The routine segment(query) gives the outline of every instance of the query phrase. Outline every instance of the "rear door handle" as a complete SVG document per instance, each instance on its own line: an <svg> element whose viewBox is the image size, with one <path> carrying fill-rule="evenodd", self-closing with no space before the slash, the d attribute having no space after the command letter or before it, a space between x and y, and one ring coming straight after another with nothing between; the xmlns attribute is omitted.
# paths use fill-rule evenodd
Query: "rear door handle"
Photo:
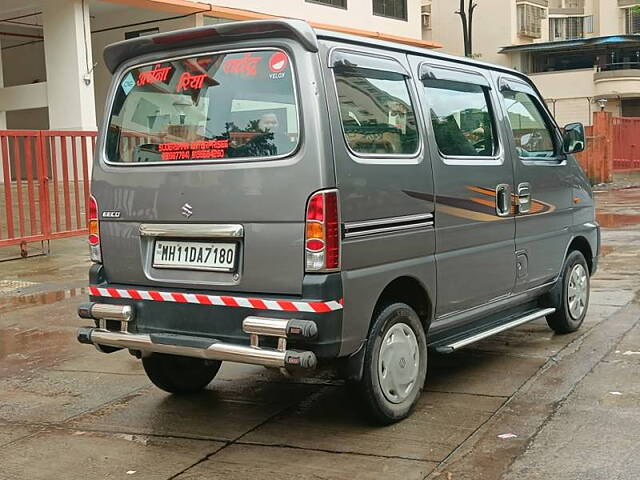
<svg viewBox="0 0 640 480"><path fill-rule="evenodd" d="M497 216L504 217L509 215L511 211L511 186L507 184L498 184L495 191L496 193L495 205Z"/></svg>
<svg viewBox="0 0 640 480"><path fill-rule="evenodd" d="M526 182L518 184L517 191L517 199L518 213L525 214L529 212L531 207L531 188L530 183Z"/></svg>

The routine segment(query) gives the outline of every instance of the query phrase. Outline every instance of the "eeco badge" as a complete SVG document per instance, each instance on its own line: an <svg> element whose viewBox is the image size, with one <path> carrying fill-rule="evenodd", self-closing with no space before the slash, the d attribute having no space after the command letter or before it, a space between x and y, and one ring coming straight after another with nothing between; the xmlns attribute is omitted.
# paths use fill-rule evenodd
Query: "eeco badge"
<svg viewBox="0 0 640 480"><path fill-rule="evenodd" d="M279 73L286 69L288 61L286 54L282 52L276 52L269 58L268 66L271 72L275 73Z"/></svg>

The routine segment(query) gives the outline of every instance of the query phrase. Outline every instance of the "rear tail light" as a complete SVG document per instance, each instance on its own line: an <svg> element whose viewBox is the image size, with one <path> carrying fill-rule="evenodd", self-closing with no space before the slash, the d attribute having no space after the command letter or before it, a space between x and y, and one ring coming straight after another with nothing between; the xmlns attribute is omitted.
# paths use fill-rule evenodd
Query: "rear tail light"
<svg viewBox="0 0 640 480"><path fill-rule="evenodd" d="M340 269L340 233L338 207L338 195L337 190L325 190L314 193L308 201L306 214L305 237L305 263L307 272L315 272L334 271Z"/></svg>
<svg viewBox="0 0 640 480"><path fill-rule="evenodd" d="M89 213L88 228L89 230L88 241L90 249L90 259L94 262L101 263L102 261L101 255L100 238L98 215L98 206L96 200L93 196L90 196L89 203Z"/></svg>

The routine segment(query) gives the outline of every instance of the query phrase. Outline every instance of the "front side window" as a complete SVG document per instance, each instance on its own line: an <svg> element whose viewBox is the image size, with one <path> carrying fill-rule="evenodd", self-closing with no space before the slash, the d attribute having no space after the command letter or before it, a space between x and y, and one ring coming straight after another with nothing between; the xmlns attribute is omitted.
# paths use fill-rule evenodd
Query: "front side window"
<svg viewBox="0 0 640 480"><path fill-rule="evenodd" d="M487 158L496 155L497 142L487 89L481 86L472 84L445 80L428 80L425 84L425 94L429 103L430 115L437 145L441 153L446 156Z"/></svg>
<svg viewBox="0 0 640 480"><path fill-rule="evenodd" d="M407 0L373 0L373 14L402 20L407 20Z"/></svg>
<svg viewBox="0 0 640 480"><path fill-rule="evenodd" d="M107 133L106 150L108 160L112 162L133 163L186 161L220 161L224 159L274 157L290 154L297 146L299 133L296 102L290 57L280 50L261 50L184 58L135 68L126 73L117 87Z"/></svg>
<svg viewBox="0 0 640 480"><path fill-rule="evenodd" d="M551 158L555 156L555 146L552 133L547 124L537 104L530 95L522 92L506 91L503 94L510 124L519 156L523 158Z"/></svg>
<svg viewBox="0 0 640 480"><path fill-rule="evenodd" d="M405 75L397 73L355 68L335 68L334 72L342 123L347 144L355 153L365 154L415 155L418 150L418 134L415 114L411 101Z"/></svg>

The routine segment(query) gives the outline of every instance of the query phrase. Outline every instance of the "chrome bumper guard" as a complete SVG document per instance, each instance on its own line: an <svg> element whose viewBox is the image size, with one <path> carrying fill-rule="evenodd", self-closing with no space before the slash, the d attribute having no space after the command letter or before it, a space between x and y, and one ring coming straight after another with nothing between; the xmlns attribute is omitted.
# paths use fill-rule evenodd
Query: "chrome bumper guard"
<svg viewBox="0 0 640 480"><path fill-rule="evenodd" d="M86 344L92 344L101 351L105 351L102 347L123 348L143 352L152 352L223 361L228 361L272 367L295 367L309 369L315 368L318 360L312 351L287 350L287 339L311 339L317 335L317 327L315 322L306 320L269 318L250 316L243 320L243 332L250 334L250 346L237 345L203 337L169 334L134 334L128 332L128 324L134 317L130 306L99 304L82 304L78 311L80 317L98 320L99 328L87 327L78 329L78 342ZM260 348L260 340L262 336L276 337L278 341L277 348ZM106 320L120 321L120 331L107 330Z"/></svg>

